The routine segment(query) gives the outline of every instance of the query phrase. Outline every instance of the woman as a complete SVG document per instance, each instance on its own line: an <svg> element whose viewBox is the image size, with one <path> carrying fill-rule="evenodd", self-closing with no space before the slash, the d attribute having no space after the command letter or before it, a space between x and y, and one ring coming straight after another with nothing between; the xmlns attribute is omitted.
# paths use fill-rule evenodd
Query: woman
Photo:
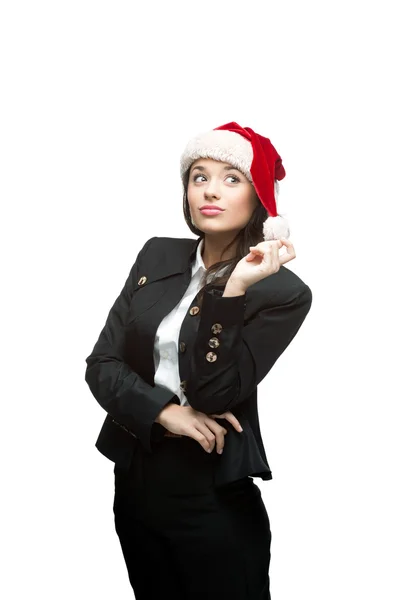
<svg viewBox="0 0 399 600"><path fill-rule="evenodd" d="M296 334L310 309L312 295L309 287L284 264L296 257L286 221L277 214L275 193L285 173L281 158L268 139L232 122L190 140L181 157L185 220L198 239L150 238L141 250L87 361L86 380L95 398L108 413L95 446L115 464L115 525L136 599L159 599L162 594L175 599L269 599L270 523L255 477L267 480L272 478L260 431L257 407L257 387Z"/></svg>

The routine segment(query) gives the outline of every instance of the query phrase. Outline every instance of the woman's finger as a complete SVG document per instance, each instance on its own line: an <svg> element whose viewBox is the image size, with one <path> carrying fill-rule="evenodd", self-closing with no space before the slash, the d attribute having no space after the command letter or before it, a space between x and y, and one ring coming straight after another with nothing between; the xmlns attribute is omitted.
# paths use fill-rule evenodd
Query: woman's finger
<svg viewBox="0 0 399 600"><path fill-rule="evenodd" d="M277 245L272 247L274 251L273 254L273 268L276 273L280 268L280 258L279 251L282 246L282 243L280 247L280 245Z"/></svg>
<svg viewBox="0 0 399 600"><path fill-rule="evenodd" d="M250 246L249 249L251 253L258 255L264 255L265 251L269 248L273 248L277 247L279 249L281 248L283 244L281 240L279 239L277 240L268 240L261 242L260 242L255 246Z"/></svg>
<svg viewBox="0 0 399 600"><path fill-rule="evenodd" d="M246 256L246 259L248 262L254 260L254 259L256 255L254 252L250 251Z"/></svg>
<svg viewBox="0 0 399 600"><path fill-rule="evenodd" d="M211 444L206 435L195 426L190 426L184 434L189 437L196 441L201 445L203 449L209 453L212 452L213 448Z"/></svg>
<svg viewBox="0 0 399 600"><path fill-rule="evenodd" d="M284 255L279 256L279 259L280 265L284 264L295 258L296 256L295 250L293 245L292 242L285 238L281 238L281 240L284 245L287 249L286 253L282 254Z"/></svg>
<svg viewBox="0 0 399 600"><path fill-rule="evenodd" d="M216 426L216 428L220 428L221 427L225 433L226 434L229 432L222 426L214 420L214 417L221 418L219 415L207 415L207 419L205 419L205 422L209 429L210 427L211 431L215 432L213 426Z"/></svg>
<svg viewBox="0 0 399 600"><path fill-rule="evenodd" d="M241 432L243 431L238 419L230 412L226 412L225 414L224 412L224 418L230 422L237 431Z"/></svg>
<svg viewBox="0 0 399 600"><path fill-rule="evenodd" d="M206 424L199 420L194 426L197 431L197 435L195 439L209 452L213 451L215 444L215 437L211 430L207 426ZM201 437L201 433L205 437L205 441Z"/></svg>
<svg viewBox="0 0 399 600"><path fill-rule="evenodd" d="M265 250L265 253L262 259L262 262L268 273L274 273L278 271L280 267L279 258L279 252L280 244L268 244Z"/></svg>
<svg viewBox="0 0 399 600"><path fill-rule="evenodd" d="M204 420L206 425L209 429L215 436L215 443L217 452L220 454L223 452L224 444L224 440L225 436L228 432L227 430L213 419L208 417Z"/></svg>

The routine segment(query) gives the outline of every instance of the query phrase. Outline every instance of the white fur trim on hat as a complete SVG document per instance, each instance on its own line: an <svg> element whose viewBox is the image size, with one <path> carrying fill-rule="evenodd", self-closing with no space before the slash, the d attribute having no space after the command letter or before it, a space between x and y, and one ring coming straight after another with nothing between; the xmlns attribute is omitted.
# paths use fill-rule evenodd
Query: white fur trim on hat
<svg viewBox="0 0 399 600"><path fill-rule="evenodd" d="M253 158L253 150L251 142L239 134L228 130L213 130L200 134L189 140L181 156L180 165L181 178L194 161L200 158L210 158L231 164L241 171L252 183L252 177L250 171Z"/></svg>

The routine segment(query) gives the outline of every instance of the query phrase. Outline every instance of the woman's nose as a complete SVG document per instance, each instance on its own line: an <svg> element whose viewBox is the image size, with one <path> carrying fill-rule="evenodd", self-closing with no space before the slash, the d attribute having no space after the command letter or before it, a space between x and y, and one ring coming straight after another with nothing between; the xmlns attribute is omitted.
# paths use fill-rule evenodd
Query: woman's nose
<svg viewBox="0 0 399 600"><path fill-rule="evenodd" d="M206 197L211 197L220 198L219 186L218 185L214 180L210 180L204 191Z"/></svg>

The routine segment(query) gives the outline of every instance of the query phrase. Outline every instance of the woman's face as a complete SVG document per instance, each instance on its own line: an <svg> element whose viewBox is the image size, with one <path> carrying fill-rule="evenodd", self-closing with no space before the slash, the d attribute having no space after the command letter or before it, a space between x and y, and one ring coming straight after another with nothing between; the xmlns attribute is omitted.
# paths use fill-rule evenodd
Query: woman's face
<svg viewBox="0 0 399 600"><path fill-rule="evenodd" d="M207 234L232 232L236 233L245 227L259 201L253 186L243 173L228 163L214 160L209 158L199 158L192 164L188 183L187 196L193 223L200 230ZM222 210L206 212L200 209L206 204Z"/></svg>

